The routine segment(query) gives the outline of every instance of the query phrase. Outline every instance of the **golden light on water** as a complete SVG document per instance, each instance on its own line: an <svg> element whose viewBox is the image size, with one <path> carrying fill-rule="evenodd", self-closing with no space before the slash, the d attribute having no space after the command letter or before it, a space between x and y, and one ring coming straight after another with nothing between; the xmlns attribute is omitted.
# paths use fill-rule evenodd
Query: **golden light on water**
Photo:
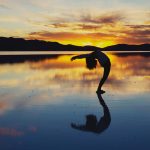
<svg viewBox="0 0 150 150"><path fill-rule="evenodd" d="M0 64L0 85L1 89L0 94L1 94L0 107L0 115L7 111L18 107L18 104L21 98L24 102L20 104L27 107L33 105L40 105L52 103L62 103L62 97L66 96L70 93L78 92L87 93L91 94L95 92L98 86L99 82L102 77L103 73L103 69L98 65L96 69L92 70L88 70L85 66L85 60L80 60L70 61L71 55L61 55L55 58L44 59L34 62L28 61L24 63L4 64ZM108 95L115 94L122 96L120 97L142 94L149 92L150 86L150 69L148 69L150 65L146 57L139 56L135 56L119 57L113 54L107 53L107 54L111 61L111 71L108 79L104 85L104 90L106 90ZM26 103L26 99L30 98L31 96L30 102ZM143 88L138 88L139 86ZM57 96L57 101L55 100Z"/></svg>
<svg viewBox="0 0 150 150"><path fill-rule="evenodd" d="M9 65L2 65L0 66L1 74L0 72L1 80L0 85L10 85L14 84L14 86L17 84L26 83L29 79L31 84L33 84L37 82L42 84L47 82L57 82L57 80L62 81L62 80L66 81L68 80L73 81L75 80L82 81L90 79L91 82L95 83L96 86L103 74L103 68L101 68L99 64L96 69L92 70L88 70L85 66L86 66L85 60L84 59L72 61L69 59L73 56L71 55L63 55L56 58L47 59L36 62L29 62L17 64ZM130 77L135 76L140 77L146 80L145 77L149 76L149 70L147 70L149 64L144 57L138 56L134 56L134 60L132 56L124 57L119 57L113 54L107 53L107 54L110 59L112 63L111 73L110 74L109 79L113 81L117 80L126 79ZM9 76L9 78L4 78L5 76L7 77L10 72L13 73L13 77ZM109 84L109 81L108 83L105 84Z"/></svg>

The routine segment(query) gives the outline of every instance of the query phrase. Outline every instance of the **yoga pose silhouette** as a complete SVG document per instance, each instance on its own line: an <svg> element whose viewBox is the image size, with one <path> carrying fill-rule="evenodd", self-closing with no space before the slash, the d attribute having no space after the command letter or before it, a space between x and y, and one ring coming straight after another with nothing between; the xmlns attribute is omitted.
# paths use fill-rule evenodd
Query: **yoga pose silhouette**
<svg viewBox="0 0 150 150"><path fill-rule="evenodd" d="M87 68L91 70L92 69L96 68L97 63L97 59L98 60L100 64L104 69L104 71L103 76L99 84L97 91L98 92L101 94L105 93L105 91L101 89L102 87L102 86L107 79L110 72L111 64L110 60L107 55L98 50L96 50L91 53L87 54L83 54L75 56L72 57L71 60L72 61L76 59L80 59L85 58L86 60L86 64Z"/></svg>
<svg viewBox="0 0 150 150"><path fill-rule="evenodd" d="M86 123L81 125L82 124L79 124L71 123L71 127L78 130L83 131L91 132L99 134L105 131L109 126L111 122L111 115L109 111L109 109L105 102L100 93L97 93L98 98L100 103L103 108L103 111L104 115L98 119L97 118L96 116L92 114L86 115Z"/></svg>

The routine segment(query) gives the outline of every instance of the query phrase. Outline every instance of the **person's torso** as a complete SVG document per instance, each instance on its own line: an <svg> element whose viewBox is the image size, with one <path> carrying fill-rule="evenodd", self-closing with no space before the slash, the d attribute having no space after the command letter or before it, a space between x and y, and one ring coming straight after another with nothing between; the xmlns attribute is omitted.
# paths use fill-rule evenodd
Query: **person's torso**
<svg viewBox="0 0 150 150"><path fill-rule="evenodd" d="M110 61L107 55L103 53L100 51L95 51L95 58L98 60L101 65L102 66L106 66L104 65L110 62Z"/></svg>

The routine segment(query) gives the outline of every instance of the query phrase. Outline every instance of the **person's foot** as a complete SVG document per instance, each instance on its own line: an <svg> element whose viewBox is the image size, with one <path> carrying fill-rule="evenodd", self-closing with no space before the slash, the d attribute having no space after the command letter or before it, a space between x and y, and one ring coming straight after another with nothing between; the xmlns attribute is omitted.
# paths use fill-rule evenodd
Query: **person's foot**
<svg viewBox="0 0 150 150"><path fill-rule="evenodd" d="M103 90L97 90L96 93L99 94L104 94L106 92Z"/></svg>

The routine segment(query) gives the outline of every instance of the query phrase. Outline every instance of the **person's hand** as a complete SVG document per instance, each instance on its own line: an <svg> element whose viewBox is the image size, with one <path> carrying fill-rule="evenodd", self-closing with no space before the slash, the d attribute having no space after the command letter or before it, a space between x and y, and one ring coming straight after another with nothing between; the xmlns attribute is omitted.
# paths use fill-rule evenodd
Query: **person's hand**
<svg viewBox="0 0 150 150"><path fill-rule="evenodd" d="M75 60L76 58L76 56L73 56L71 59L71 61Z"/></svg>

